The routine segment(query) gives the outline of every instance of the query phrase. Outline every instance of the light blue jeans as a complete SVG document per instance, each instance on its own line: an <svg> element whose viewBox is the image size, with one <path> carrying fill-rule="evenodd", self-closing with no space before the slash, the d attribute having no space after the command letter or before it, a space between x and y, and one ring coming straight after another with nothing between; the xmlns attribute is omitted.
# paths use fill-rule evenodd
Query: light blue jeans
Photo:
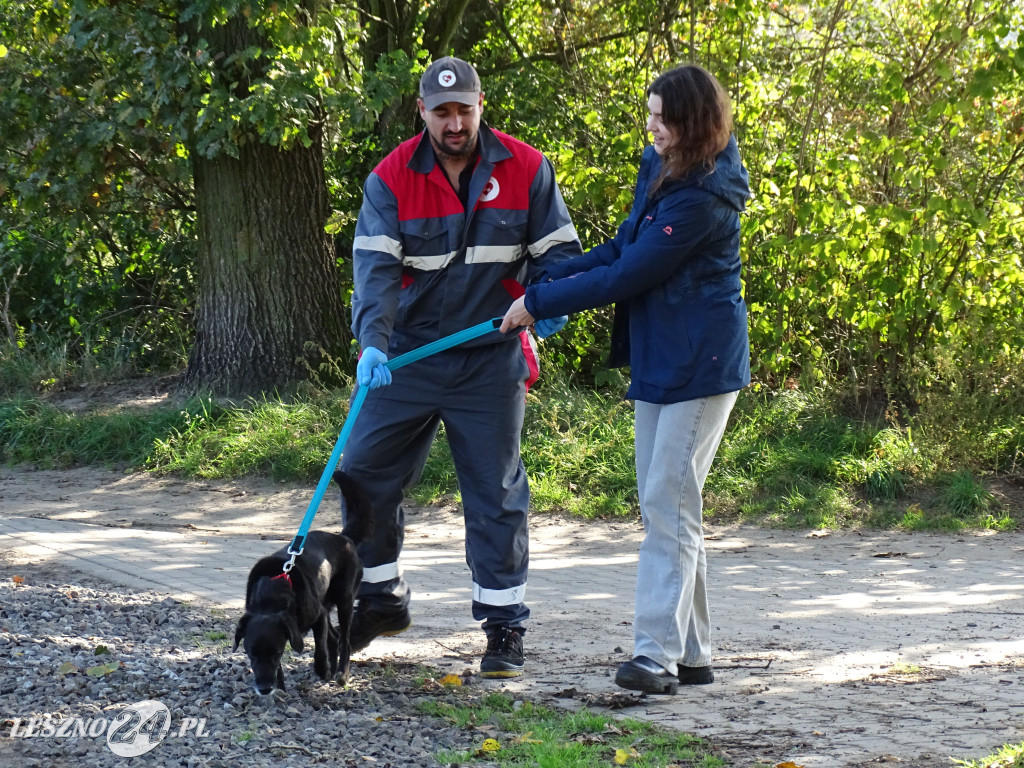
<svg viewBox="0 0 1024 768"><path fill-rule="evenodd" d="M634 656L647 656L674 674L677 664L693 667L711 665L710 621L706 584L706 556L702 528L702 488L721 441L737 392L666 405L635 401L635 447L639 498L646 535L639 551L634 626Z"/></svg>

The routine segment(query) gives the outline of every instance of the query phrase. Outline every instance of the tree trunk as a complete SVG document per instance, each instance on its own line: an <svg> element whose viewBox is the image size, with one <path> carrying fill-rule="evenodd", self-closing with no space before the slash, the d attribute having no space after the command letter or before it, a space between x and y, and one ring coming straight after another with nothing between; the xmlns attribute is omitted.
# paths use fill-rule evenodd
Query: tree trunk
<svg viewBox="0 0 1024 768"><path fill-rule="evenodd" d="M285 150L254 141L239 147L239 158L223 157L208 159L193 152L193 170L199 226L199 296L196 334L183 384L185 391L238 395L267 390L304 378L327 355L345 355L349 338L333 246L324 229L329 209L325 182L321 135L312 133L313 145Z"/></svg>

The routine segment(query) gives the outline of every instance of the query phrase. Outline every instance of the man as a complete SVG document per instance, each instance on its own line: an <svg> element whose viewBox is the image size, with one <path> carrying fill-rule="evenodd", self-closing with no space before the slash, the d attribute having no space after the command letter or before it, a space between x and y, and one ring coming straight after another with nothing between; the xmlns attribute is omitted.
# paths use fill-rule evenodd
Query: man
<svg viewBox="0 0 1024 768"><path fill-rule="evenodd" d="M362 350L357 370L358 385L380 390L368 396L347 443L341 468L365 487L372 502L376 533L358 548L365 571L352 628L352 650L364 648L377 636L396 634L410 627L410 591L397 565L404 534L403 492L418 480L439 425L443 422L457 473L464 509L467 560L473 577L472 612L488 636L480 673L485 677L514 677L522 674L528 550L528 484L519 450L526 388L537 376L536 359L528 332L506 335L495 332L404 367L392 377L384 363L390 358L503 314L525 285L545 278L545 265L581 254L581 247L555 180L552 165L537 149L491 129L481 120L484 98L476 70L465 61L448 56L431 64L421 78L418 108L426 129L391 152L367 178L354 243L353 330ZM564 317L536 327L541 338L562 328Z"/></svg>

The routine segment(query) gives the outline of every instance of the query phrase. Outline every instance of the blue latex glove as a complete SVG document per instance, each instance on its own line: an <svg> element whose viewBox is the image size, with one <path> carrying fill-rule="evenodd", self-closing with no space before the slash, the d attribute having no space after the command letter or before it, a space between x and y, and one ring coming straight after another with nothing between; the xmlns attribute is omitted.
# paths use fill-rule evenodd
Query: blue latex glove
<svg viewBox="0 0 1024 768"><path fill-rule="evenodd" d="M537 320L533 326L539 338L544 339L560 331L566 324L568 320L568 316L564 315L559 317Z"/></svg>
<svg viewBox="0 0 1024 768"><path fill-rule="evenodd" d="M357 364L356 375L357 381L360 386L375 389L389 385L392 380L391 372L385 365L389 358L385 353L374 347L366 347L363 351Z"/></svg>

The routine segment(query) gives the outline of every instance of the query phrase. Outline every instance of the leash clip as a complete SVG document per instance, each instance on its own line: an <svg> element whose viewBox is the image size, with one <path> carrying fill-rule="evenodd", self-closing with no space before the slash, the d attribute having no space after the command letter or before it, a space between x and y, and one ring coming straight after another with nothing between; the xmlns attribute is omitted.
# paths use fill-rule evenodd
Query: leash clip
<svg viewBox="0 0 1024 768"><path fill-rule="evenodd" d="M302 554L304 547L305 535L297 535L288 546L287 553L292 557L283 565L283 570L284 574L288 574L294 566L297 558Z"/></svg>

